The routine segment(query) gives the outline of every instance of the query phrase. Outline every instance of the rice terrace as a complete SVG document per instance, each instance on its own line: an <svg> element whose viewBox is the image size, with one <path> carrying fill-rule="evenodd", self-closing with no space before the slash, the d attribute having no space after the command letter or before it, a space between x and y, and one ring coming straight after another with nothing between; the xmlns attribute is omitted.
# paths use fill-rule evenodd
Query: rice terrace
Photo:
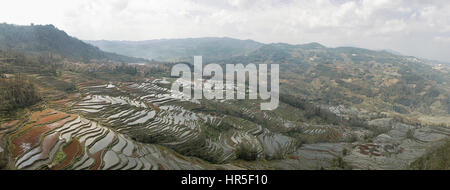
<svg viewBox="0 0 450 190"><path fill-rule="evenodd" d="M344 1L263 0L258 3L246 0L215 2L180 0L165 2L133 0L95 1L67 1L63 3L45 0L29 4L29 9L11 1L10 8L0 7L0 64L0 170L189 170L245 170L265 171L270 170L450 170L450 67L448 22L450 6L444 1ZM187 173L177 182L188 184L203 182L211 186L223 180L216 176L195 176ZM254 183L271 182L273 175L244 177Z"/></svg>

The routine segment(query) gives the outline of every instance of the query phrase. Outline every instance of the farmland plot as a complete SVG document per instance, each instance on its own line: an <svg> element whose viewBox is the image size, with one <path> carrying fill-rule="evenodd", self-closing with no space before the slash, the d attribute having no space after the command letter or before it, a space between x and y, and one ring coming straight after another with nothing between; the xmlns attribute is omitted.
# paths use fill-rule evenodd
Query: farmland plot
<svg viewBox="0 0 450 190"><path fill-rule="evenodd" d="M148 80L141 83L135 83L107 84L82 87L82 99L71 108L71 112L81 114L89 118L105 124L119 133L125 134L141 142L147 143L158 144L171 148L187 155L202 157L204 155L215 157L214 161L222 163L236 159L235 149L243 142L252 144L258 151L259 158L270 156L281 149L281 153L293 151L293 139L272 133L268 129L263 130L260 126L255 125L243 127L242 124L236 123L234 128L221 132L213 131L209 128L220 128L225 120L224 116L191 111L183 107L183 102L198 103L187 100L180 96L174 96L169 89L160 86L161 80L156 79L152 81ZM197 150L194 154L190 150L193 146ZM244 110L248 115L253 113L249 110ZM107 88L112 86L115 88Z"/></svg>
<svg viewBox="0 0 450 190"><path fill-rule="evenodd" d="M91 121L79 116L66 114L53 110L49 110L34 115L30 119L31 124L22 126L15 132L10 134L9 137L11 144L10 148L13 153L14 166L18 169L115 169L199 169L215 168L210 164L182 156L162 146L145 144L136 142L124 135L118 133L93 121Z"/></svg>

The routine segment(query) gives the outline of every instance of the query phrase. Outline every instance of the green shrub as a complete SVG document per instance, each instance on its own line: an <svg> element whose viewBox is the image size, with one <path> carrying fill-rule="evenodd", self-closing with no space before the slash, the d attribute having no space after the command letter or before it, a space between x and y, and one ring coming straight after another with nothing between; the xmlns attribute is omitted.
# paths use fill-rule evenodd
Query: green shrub
<svg viewBox="0 0 450 190"><path fill-rule="evenodd" d="M0 153L0 170L6 169L6 168L8 164L8 162L7 157L3 154L5 153Z"/></svg>
<svg viewBox="0 0 450 190"><path fill-rule="evenodd" d="M406 138L408 139L415 140L416 138L414 136L414 130L410 129L409 129L406 134Z"/></svg>
<svg viewBox="0 0 450 190"><path fill-rule="evenodd" d="M60 152L57 152L53 160L54 165L55 164L58 164L62 162L65 158L66 157L64 153L62 151L58 151Z"/></svg>
<svg viewBox="0 0 450 190"><path fill-rule="evenodd" d="M338 157L334 159L331 164L332 169L351 170L352 168L348 163L344 161L342 157Z"/></svg>
<svg viewBox="0 0 450 190"><path fill-rule="evenodd" d="M7 162L8 164L7 160L3 159L0 159L0 170L2 170L6 168L7 166Z"/></svg>
<svg viewBox="0 0 450 190"><path fill-rule="evenodd" d="M450 139L449 139L441 146L428 150L423 156L419 158L415 161L410 164L410 169L419 170L450 170Z"/></svg>
<svg viewBox="0 0 450 190"><path fill-rule="evenodd" d="M36 87L31 81L24 77L19 74L12 78L4 79L0 79L0 102L2 102L0 105L0 112L8 112L13 111L17 109L24 108L33 105L41 100Z"/></svg>
<svg viewBox="0 0 450 190"><path fill-rule="evenodd" d="M249 143L242 143L238 145L236 152L237 158L243 160L250 161L254 161L256 160L258 156L258 152L257 152L256 148L252 147Z"/></svg>

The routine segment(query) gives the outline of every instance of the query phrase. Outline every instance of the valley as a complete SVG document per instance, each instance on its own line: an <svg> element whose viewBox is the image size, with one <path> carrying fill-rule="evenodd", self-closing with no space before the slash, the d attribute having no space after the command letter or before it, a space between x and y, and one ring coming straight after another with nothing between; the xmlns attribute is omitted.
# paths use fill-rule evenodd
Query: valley
<svg viewBox="0 0 450 190"><path fill-rule="evenodd" d="M294 170L339 170L343 169L372 170L395 170L412 169L421 159L425 160L430 151L445 144L450 135L450 88L449 67L410 57L396 55L383 51L374 51L355 48L328 48L316 43L300 45L278 44L256 44L247 51L239 50L228 58L217 57L212 60L219 64L258 63L280 65L280 105L275 111L260 111L261 100L189 100L171 92L171 87L177 78L170 77L170 68L176 63L165 60L148 60L102 53L95 57L69 56L49 44L43 53L32 48L25 51L19 46L0 51L0 82L2 88L0 112L0 166L5 169L96 170L223 170L260 170L271 169ZM48 35L57 32L54 27L47 27ZM76 41L79 46L92 46ZM62 44L74 44L63 40ZM188 57L195 56L190 54L182 54Z"/></svg>

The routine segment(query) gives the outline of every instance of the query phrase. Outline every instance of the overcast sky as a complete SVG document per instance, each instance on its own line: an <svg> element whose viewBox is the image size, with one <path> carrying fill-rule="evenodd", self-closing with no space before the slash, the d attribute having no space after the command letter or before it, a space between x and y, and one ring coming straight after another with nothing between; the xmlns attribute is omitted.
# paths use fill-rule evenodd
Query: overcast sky
<svg viewBox="0 0 450 190"><path fill-rule="evenodd" d="M404 54L450 62L450 4L448 0L286 0L134 0L16 0L0 0L0 22L16 24L52 24L73 36L85 40L143 40L167 38L206 37L231 37L241 39L252 39L263 43L280 42L299 44L313 42L318 42L329 47L344 46L353 46L374 49L389 49L398 51Z"/></svg>

